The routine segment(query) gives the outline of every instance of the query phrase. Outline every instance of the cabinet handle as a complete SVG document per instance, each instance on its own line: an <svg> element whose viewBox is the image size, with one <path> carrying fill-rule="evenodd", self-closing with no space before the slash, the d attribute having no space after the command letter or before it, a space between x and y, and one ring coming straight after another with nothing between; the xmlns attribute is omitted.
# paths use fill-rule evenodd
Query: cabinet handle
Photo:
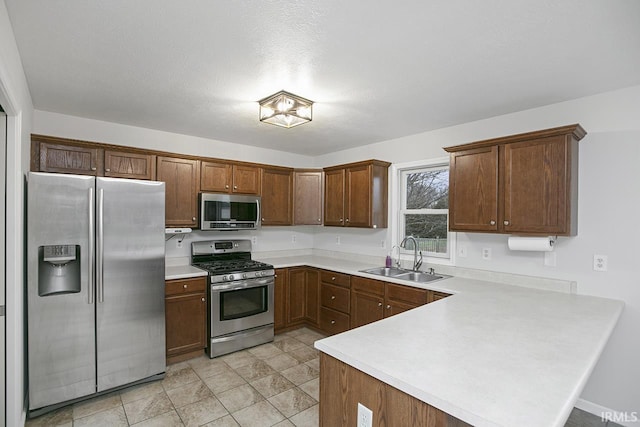
<svg viewBox="0 0 640 427"><path fill-rule="evenodd" d="M261 218L261 221L265 221L265 218Z"/></svg>
<svg viewBox="0 0 640 427"><path fill-rule="evenodd" d="M343 222L343 218L341 218L340 217L339 222Z"/></svg>
<svg viewBox="0 0 640 427"><path fill-rule="evenodd" d="M331 300L335 300L336 296L335 298L335 295L332 295L331 298Z"/></svg>
<svg viewBox="0 0 640 427"><path fill-rule="evenodd" d="M205 302L205 298L203 296L201 299L202 302Z"/></svg>
<svg viewBox="0 0 640 427"><path fill-rule="evenodd" d="M187 284L183 284L183 288L186 289L187 289L188 285L187 287Z"/></svg>
<svg viewBox="0 0 640 427"><path fill-rule="evenodd" d="M495 220L491 220L490 223L491 226L496 225L496 221Z"/></svg>
<svg viewBox="0 0 640 427"><path fill-rule="evenodd" d="M332 276L331 280L334 281L336 280L336 277L334 276Z"/></svg>
<svg viewBox="0 0 640 427"><path fill-rule="evenodd" d="M237 185L234 185L233 188L236 189L237 189Z"/></svg>
<svg viewBox="0 0 640 427"><path fill-rule="evenodd" d="M346 220L347 224L349 221L348 217Z"/></svg>
<svg viewBox="0 0 640 427"><path fill-rule="evenodd" d="M379 302L378 305L378 307L382 307L383 303L382 305L382 302Z"/></svg>
<svg viewBox="0 0 640 427"><path fill-rule="evenodd" d="M225 189L229 189L229 185L227 183L225 186Z"/></svg>
<svg viewBox="0 0 640 427"><path fill-rule="evenodd" d="M106 171L104 172L110 172L111 171L110 168L108 168L104 170Z"/></svg>
<svg viewBox="0 0 640 427"><path fill-rule="evenodd" d="M192 221L196 221L196 217L192 217Z"/></svg>
<svg viewBox="0 0 640 427"><path fill-rule="evenodd" d="M387 309L391 309L391 306L389 305L386 306Z"/></svg>
<svg viewBox="0 0 640 427"><path fill-rule="evenodd" d="M92 172L93 171L96 171L96 167L91 167Z"/></svg>
<svg viewBox="0 0 640 427"><path fill-rule="evenodd" d="M275 273L274 278L277 278L279 276L276 274Z"/></svg>
<svg viewBox="0 0 640 427"><path fill-rule="evenodd" d="M335 320L331 320L331 323L332 325L336 323L336 321Z"/></svg>
<svg viewBox="0 0 640 427"><path fill-rule="evenodd" d="M510 222L508 220L504 220L503 223L505 226L508 226Z"/></svg>

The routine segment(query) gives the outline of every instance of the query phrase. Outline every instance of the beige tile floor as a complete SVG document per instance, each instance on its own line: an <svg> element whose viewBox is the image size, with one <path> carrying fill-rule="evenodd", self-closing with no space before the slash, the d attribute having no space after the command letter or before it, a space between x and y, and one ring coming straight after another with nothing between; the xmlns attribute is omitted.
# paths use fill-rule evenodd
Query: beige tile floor
<svg viewBox="0 0 640 427"><path fill-rule="evenodd" d="M169 366L164 380L142 385L85 401L27 421L26 427L53 426L77 427L81 426L104 427L130 426L143 427L201 426L212 427L292 427L318 427L319 371L319 356L312 343L324 335L303 328L275 336L274 342L213 359L204 356ZM608 426L601 419L575 408L565 427Z"/></svg>
<svg viewBox="0 0 640 427"><path fill-rule="evenodd" d="M142 385L85 401L27 421L27 427L46 426L130 426L143 427L153 426L262 427L279 426L314 427L318 425L319 374L319 356L312 343L324 336L305 328L275 336L274 342L213 359L204 356L169 366L164 380Z"/></svg>

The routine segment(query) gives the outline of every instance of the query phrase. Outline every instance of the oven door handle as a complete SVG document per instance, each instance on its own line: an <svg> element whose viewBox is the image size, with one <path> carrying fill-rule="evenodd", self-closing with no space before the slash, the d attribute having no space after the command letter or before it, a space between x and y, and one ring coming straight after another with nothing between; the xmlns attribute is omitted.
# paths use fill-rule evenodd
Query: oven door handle
<svg viewBox="0 0 640 427"><path fill-rule="evenodd" d="M264 286L269 285L274 283L274 277L270 275L270 277L250 279L239 281L231 282L223 284L211 284L211 291L223 291L230 290L245 289Z"/></svg>

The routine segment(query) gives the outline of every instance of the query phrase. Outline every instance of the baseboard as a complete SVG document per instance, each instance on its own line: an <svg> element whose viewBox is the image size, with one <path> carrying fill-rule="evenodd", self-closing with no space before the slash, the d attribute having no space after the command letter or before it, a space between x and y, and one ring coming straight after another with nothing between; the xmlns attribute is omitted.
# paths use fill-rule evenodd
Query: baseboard
<svg viewBox="0 0 640 427"><path fill-rule="evenodd" d="M640 414L636 412L620 412L580 398L576 402L575 407L584 411L592 414L602 419L610 420L622 426L629 427L637 427L640 420Z"/></svg>

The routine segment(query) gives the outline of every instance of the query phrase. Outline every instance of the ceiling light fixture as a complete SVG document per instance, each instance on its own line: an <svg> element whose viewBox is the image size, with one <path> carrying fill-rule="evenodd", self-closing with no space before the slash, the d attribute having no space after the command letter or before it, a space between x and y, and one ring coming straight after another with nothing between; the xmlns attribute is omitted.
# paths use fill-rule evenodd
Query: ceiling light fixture
<svg viewBox="0 0 640 427"><path fill-rule="evenodd" d="M293 127L312 121L312 101L282 90L259 101L260 107L259 117L261 122L267 123L287 128Z"/></svg>

